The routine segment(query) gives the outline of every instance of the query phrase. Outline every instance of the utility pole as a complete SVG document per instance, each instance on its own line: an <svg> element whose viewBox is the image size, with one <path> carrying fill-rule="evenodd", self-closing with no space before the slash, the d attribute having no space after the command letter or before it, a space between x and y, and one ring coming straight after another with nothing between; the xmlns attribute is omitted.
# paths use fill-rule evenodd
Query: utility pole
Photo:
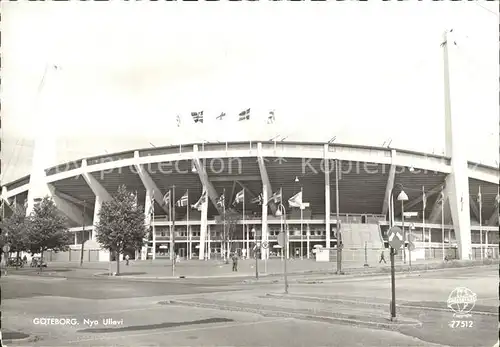
<svg viewBox="0 0 500 347"><path fill-rule="evenodd" d="M83 266L84 251L85 235L85 211L86 205L85 201L83 201L83 205L82 220L82 236L81 253L80 266Z"/></svg>

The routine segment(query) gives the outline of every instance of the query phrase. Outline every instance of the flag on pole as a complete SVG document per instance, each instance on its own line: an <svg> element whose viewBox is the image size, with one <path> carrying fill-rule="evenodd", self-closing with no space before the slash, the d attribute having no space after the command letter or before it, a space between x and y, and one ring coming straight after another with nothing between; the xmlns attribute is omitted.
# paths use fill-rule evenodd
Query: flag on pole
<svg viewBox="0 0 500 347"><path fill-rule="evenodd" d="M496 195L494 204L497 209L500 205L500 195L498 192L497 195Z"/></svg>
<svg viewBox="0 0 500 347"><path fill-rule="evenodd" d="M217 202L217 206L222 207L220 208L225 208L225 200L224 193L222 193L218 199Z"/></svg>
<svg viewBox="0 0 500 347"><path fill-rule="evenodd" d="M300 208L303 206L302 197L302 192L303 191L299 192L290 198L288 201L290 207L296 207Z"/></svg>
<svg viewBox="0 0 500 347"><path fill-rule="evenodd" d="M170 190L163 196L162 203L163 201L163 206L165 205L169 206L170 209L170 201L171 199L170 194Z"/></svg>
<svg viewBox="0 0 500 347"><path fill-rule="evenodd" d="M481 188L479 187L478 195L477 197L477 201L480 205L482 202Z"/></svg>
<svg viewBox="0 0 500 347"><path fill-rule="evenodd" d="M151 198L150 205L149 215L153 216L154 214L154 206L155 204L154 193L153 193Z"/></svg>
<svg viewBox="0 0 500 347"><path fill-rule="evenodd" d="M269 111L269 112L267 120L267 124L273 124L275 121L275 110L273 110Z"/></svg>
<svg viewBox="0 0 500 347"><path fill-rule="evenodd" d="M208 192L204 191L199 199L195 204L191 205L191 208L196 209L201 212L202 206L207 200L207 193Z"/></svg>
<svg viewBox="0 0 500 347"><path fill-rule="evenodd" d="M242 202L243 202L244 198L244 189L241 190L241 191L236 194L235 199L233 203L233 206L238 204Z"/></svg>
<svg viewBox="0 0 500 347"><path fill-rule="evenodd" d="M422 197L423 204L423 208L425 211L427 203L427 199L424 189L423 190L423 199Z"/></svg>
<svg viewBox="0 0 500 347"><path fill-rule="evenodd" d="M443 204L444 202L444 192L445 191L441 190L440 195L437 202L439 204Z"/></svg>
<svg viewBox="0 0 500 347"><path fill-rule="evenodd" d="M195 123L203 123L203 112L205 111L200 111L198 112L191 112L191 115Z"/></svg>
<svg viewBox="0 0 500 347"><path fill-rule="evenodd" d="M249 120L250 118L250 108L247 109L239 113L238 120L238 121Z"/></svg>
<svg viewBox="0 0 500 347"><path fill-rule="evenodd" d="M281 191L280 189L279 191L275 192L267 202L269 203L272 199L277 205L277 203L281 203L282 200Z"/></svg>
<svg viewBox="0 0 500 347"><path fill-rule="evenodd" d="M221 114L215 118L218 120L223 120L223 119L226 115L226 113L225 112L221 112Z"/></svg>
<svg viewBox="0 0 500 347"><path fill-rule="evenodd" d="M263 201L263 195L261 192L259 195L250 201L251 203L255 204L262 205Z"/></svg>
<svg viewBox="0 0 500 347"><path fill-rule="evenodd" d="M188 192L186 191L184 195L176 202L176 206L179 207L184 207L188 205Z"/></svg>

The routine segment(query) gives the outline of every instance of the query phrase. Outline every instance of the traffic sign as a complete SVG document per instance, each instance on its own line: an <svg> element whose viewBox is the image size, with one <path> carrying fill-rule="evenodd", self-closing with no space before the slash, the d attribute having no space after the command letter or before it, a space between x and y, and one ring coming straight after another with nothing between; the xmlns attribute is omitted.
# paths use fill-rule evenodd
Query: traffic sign
<svg viewBox="0 0 500 347"><path fill-rule="evenodd" d="M285 247L285 234L282 232L280 232L277 237L278 244L283 248Z"/></svg>
<svg viewBox="0 0 500 347"><path fill-rule="evenodd" d="M6 244L2 247L4 248L2 249L4 253L8 253L10 250L10 248L8 244Z"/></svg>
<svg viewBox="0 0 500 347"><path fill-rule="evenodd" d="M395 226L388 230L388 240L391 247L395 249L400 249L404 241L403 234L402 230L399 227Z"/></svg>
<svg viewBox="0 0 500 347"><path fill-rule="evenodd" d="M262 241L262 248L267 249L269 245L268 241Z"/></svg>

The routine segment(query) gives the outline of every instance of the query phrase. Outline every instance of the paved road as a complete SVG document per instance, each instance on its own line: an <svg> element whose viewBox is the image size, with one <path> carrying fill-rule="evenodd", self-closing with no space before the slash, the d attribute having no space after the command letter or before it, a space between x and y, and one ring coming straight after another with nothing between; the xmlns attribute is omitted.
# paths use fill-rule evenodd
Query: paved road
<svg viewBox="0 0 500 347"><path fill-rule="evenodd" d="M269 317L264 312L254 313L170 305L158 305L159 300L190 300L194 297L215 300L247 301L246 304L259 306L258 300L251 297L265 293L282 293L283 284L244 285L240 279L206 280L162 281L154 282L88 278L40 278L29 276L9 276L0 280L2 287L2 329L26 332L38 337L38 341L12 343L9 345L54 346L121 346L140 345L183 346L220 345L243 346L427 346L441 345L456 346L492 346L495 342L498 316L472 314L473 328L452 329L447 325L453 319L452 312L446 310L446 301L451 290L458 286L468 287L478 295L475 311L498 307L498 274L496 266L473 269L458 269L433 272L412 277L398 278L398 303L404 302L425 307L400 308L399 314L412 317L422 322L422 327L398 327L396 331L305 320L287 317ZM372 278L356 279L348 278L315 284L291 283L290 293L294 295L320 296L331 295L347 300L358 299L380 302L386 305L377 309L383 314L387 314L390 294L388 277L381 276ZM76 325L39 325L35 319L45 317L75 319ZM280 306L282 310L311 306L313 304L297 300L288 302L267 299L271 304ZM122 323L104 326L103 319L109 318ZM442 307L442 311L428 310L425 306ZM336 307L333 303L329 308L333 313ZM350 302L354 309L360 305ZM97 321L98 325L91 326L91 322Z"/></svg>

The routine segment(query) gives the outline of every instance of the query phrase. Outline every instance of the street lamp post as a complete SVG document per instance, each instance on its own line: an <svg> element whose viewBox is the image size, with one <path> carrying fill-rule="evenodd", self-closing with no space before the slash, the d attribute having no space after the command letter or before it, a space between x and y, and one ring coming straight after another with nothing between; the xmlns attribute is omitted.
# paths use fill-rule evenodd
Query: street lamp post
<svg viewBox="0 0 500 347"><path fill-rule="evenodd" d="M255 227L254 228L253 226L252 231L254 235L254 244L255 242L254 249L254 253L256 262L255 267L255 275L257 280L259 279L258 268L258 264L259 248L257 245L257 235Z"/></svg>
<svg viewBox="0 0 500 347"><path fill-rule="evenodd" d="M336 274L340 275L344 274L342 270L342 247L343 249L342 235L340 218L339 209L339 184L338 180L339 172L339 161L335 159L335 170L336 192L336 219L337 241L337 270Z"/></svg>
<svg viewBox="0 0 500 347"><path fill-rule="evenodd" d="M390 306L391 314L391 320L396 320L396 306L395 283L395 249L389 245L390 249L391 276L391 308ZM390 192L390 222L391 228L395 226L394 199L394 188L392 188ZM396 200L403 201L407 201L408 197L404 191L402 184L396 184L402 189ZM401 211L404 213L404 210Z"/></svg>
<svg viewBox="0 0 500 347"><path fill-rule="evenodd" d="M403 255L404 263L406 263L406 246L405 244L407 239L406 234L404 227L404 202L409 200L407 199L409 199L406 193L404 192L403 187L401 184L397 184L401 189L401 191L398 196L396 200L401 201L402 216L402 220L403 240ZM392 212L393 218L394 220L394 203ZM393 196L393 190L391 190L391 200Z"/></svg>
<svg viewBox="0 0 500 347"><path fill-rule="evenodd" d="M288 238L288 229L286 225L286 210L282 202L280 202L278 206L278 211L277 209L276 215L281 217L281 234L284 235L283 240L283 249L282 254L284 250L286 252L284 258L284 276L285 290L285 294L288 294L288 287L289 287L288 283L287 272Z"/></svg>
<svg viewBox="0 0 500 347"><path fill-rule="evenodd" d="M403 245L403 256L404 264L406 264L406 246L407 236L404 224L405 223L404 214L404 201L408 201L408 197L406 194L402 189L400 193L397 198L398 201L401 201L402 217L402 226L404 242Z"/></svg>
<svg viewBox="0 0 500 347"><path fill-rule="evenodd" d="M303 210L302 201L301 202L300 211L300 220L301 218L300 227L300 243L301 241L300 250L300 259L303 260L303 241L304 243L303 236ZM299 183L299 179L296 175L295 179L295 183ZM303 192L303 188L301 185L301 200L304 199L303 198L302 194Z"/></svg>

